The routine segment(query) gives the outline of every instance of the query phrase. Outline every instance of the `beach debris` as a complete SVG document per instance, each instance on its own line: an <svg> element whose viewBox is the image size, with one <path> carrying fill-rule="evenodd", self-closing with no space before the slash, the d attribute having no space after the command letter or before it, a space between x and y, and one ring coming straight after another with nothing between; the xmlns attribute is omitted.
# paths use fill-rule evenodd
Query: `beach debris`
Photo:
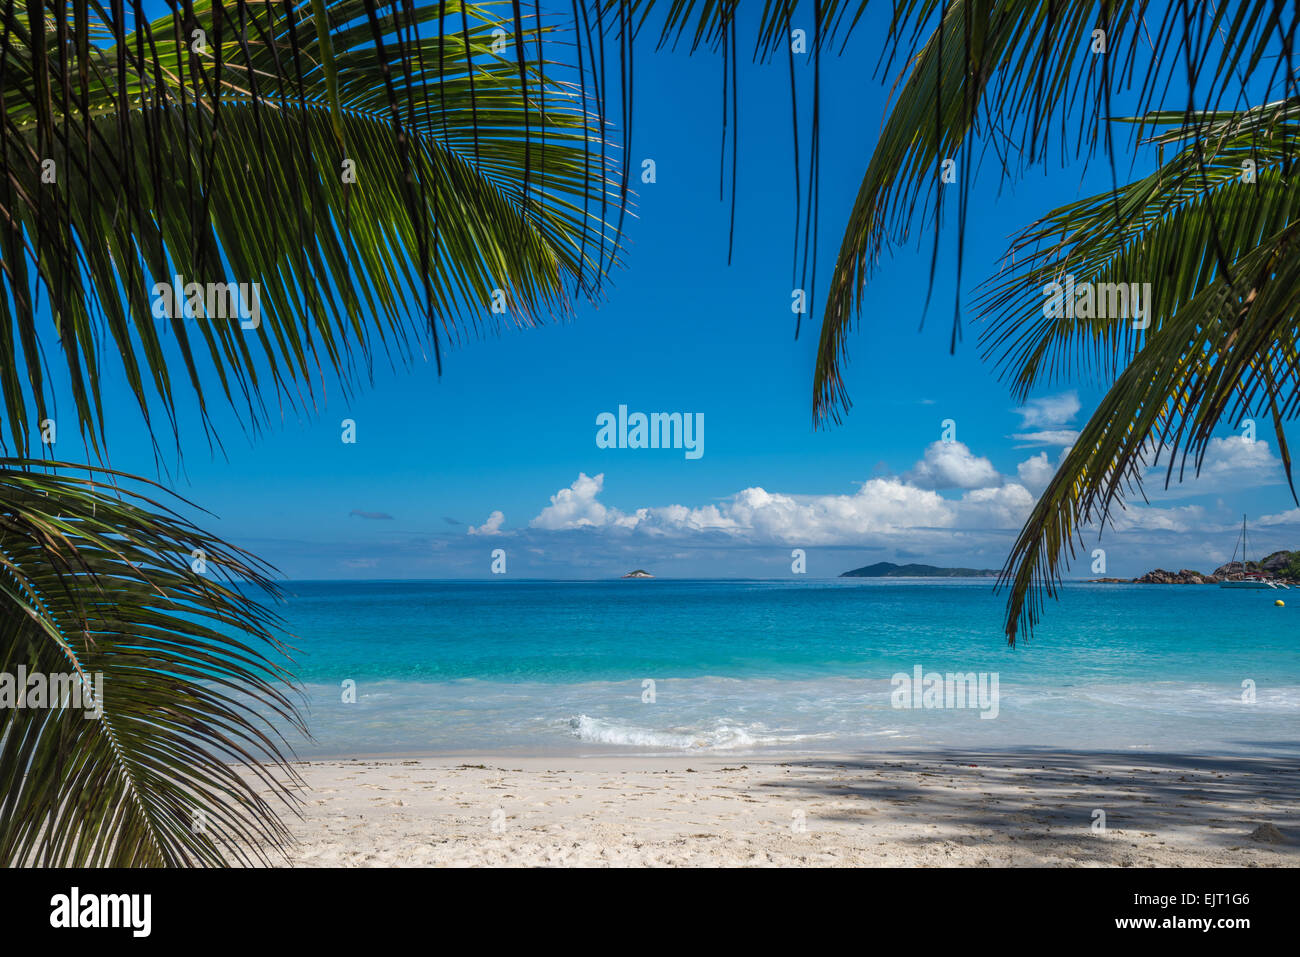
<svg viewBox="0 0 1300 957"><path fill-rule="evenodd" d="M1250 833L1249 837L1254 840L1265 843L1276 844L1290 843L1289 839L1274 825L1266 822L1258 826L1255 830Z"/></svg>

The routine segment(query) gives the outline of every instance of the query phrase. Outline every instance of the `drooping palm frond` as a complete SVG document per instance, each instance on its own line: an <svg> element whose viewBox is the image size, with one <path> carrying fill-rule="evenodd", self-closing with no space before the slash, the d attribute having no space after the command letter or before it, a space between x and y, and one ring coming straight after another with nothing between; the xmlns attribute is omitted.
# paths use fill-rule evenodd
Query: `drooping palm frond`
<svg viewBox="0 0 1300 957"><path fill-rule="evenodd" d="M292 807L294 775L281 729L305 731L296 711L277 620L254 600L254 593L274 591L260 562L204 533L151 496L168 494L112 472L79 468L61 476L40 471L48 463L0 459L0 675L34 674L94 689L94 700L77 699L65 684L59 708L48 698L0 708L0 866L212 866L263 859L288 836L259 784ZM249 766L245 778L232 761Z"/></svg>
<svg viewBox="0 0 1300 957"><path fill-rule="evenodd" d="M1294 99L1231 114L1147 117L1148 125L1164 127L1158 141L1181 147L1169 162L1114 194L1106 193L1056 210L1015 239L1008 275L988 285L981 306L990 319L984 343L1020 395L1064 368L1092 363L1102 378L1114 381L1034 508L1003 571L1002 584L1010 584L1005 631L1010 642L1030 634L1041 613L1041 594L1051 595L1084 527L1104 526L1129 492L1140 491L1145 470L1158 461L1165 464L1165 483L1199 468L1216 426L1255 415L1271 418L1288 478L1292 464L1282 425L1300 414L1300 370L1295 317L1300 310L1300 202L1295 198L1294 148L1300 101ZM1146 315L1048 316L1042 286L1073 274L1076 285L1151 283Z"/></svg>
<svg viewBox="0 0 1300 957"><path fill-rule="evenodd" d="M337 374L345 387L363 378L379 355L398 361L499 318L493 294L521 324L567 309L573 290L593 297L615 253L599 211L610 187L609 170L593 160L591 146L603 136L572 84L545 76L540 26L521 27L516 4L407 3L380 8L370 0L278 4L198 2L132 31L117 7L28 3L25 11L9 0L0 41L0 255L0 374L9 443L20 456L31 448L31 428L50 414L49 363L60 353L83 433L93 449L102 442L104 422L98 384L107 364L119 363L151 430L166 422L175 430L177 393L191 389L208 423L208 392L217 387L251 429L266 421L272 392L297 409L314 405L323 372ZM159 286L177 276L185 283L258 285L261 322L159 316ZM55 340L37 331L42 301L53 315Z"/></svg>
<svg viewBox="0 0 1300 957"><path fill-rule="evenodd" d="M933 285L945 204L958 206L957 282L960 297L964 226L976 168L984 164L1013 180L1033 165L1106 151L1113 162L1118 148L1110 120L1112 99L1128 92L1135 112L1156 115L1176 104L1185 115L1238 109L1247 103L1246 74L1290 92L1293 76L1290 57L1298 18L1292 5L1219 1L1199 4L1077 0L958 0L942 4L920 0L896 4L890 58L907 65L848 219L825 304L814 383L814 422L836 421L850 405L843 378L848 337L863 308L865 288L884 251L926 227L932 240L931 281ZM1188 87L1185 106L1164 101L1174 80ZM907 39L924 23L933 28L917 42ZM959 298L954 308L954 346L961 322ZM951 183L944 183L945 163L950 163Z"/></svg>
<svg viewBox="0 0 1300 957"><path fill-rule="evenodd" d="M860 317L868 282L888 249L923 234L931 243L930 286L934 287L945 208L957 207L956 297L953 309L953 348L960 334L965 225L977 168L990 169L1013 181L1035 166L1105 153L1114 172L1125 145L1113 134L1112 104L1123 97L1126 110L1149 117L1177 107L1184 116L1240 110L1252 101L1295 92L1294 41L1299 20L1294 4L1229 0L1189 3L1178 0L890 0L886 34L879 37L877 69L894 96L847 221L823 309L813 395L814 425L837 421L851 404L843 378L849 335ZM795 277L810 295L816 291L821 55L826 51L840 54L870 19L870 0L770 0L752 7L729 0L597 0L596 6L621 39L625 21L634 35L651 25L659 44L708 50L724 58L723 94L735 115L735 78L725 72L741 16L754 15L754 58L789 59L795 159ZM806 157L800 157L800 123L791 40L796 29L805 36L813 87ZM737 130L728 128L725 105L722 138L736 149ZM1171 104L1170 87L1186 88Z"/></svg>
<svg viewBox="0 0 1300 957"><path fill-rule="evenodd" d="M0 14L0 385L9 443L25 456L67 379L81 432L94 454L104 453L104 378L123 375L153 435L164 421L177 433L177 400L188 389L211 428L206 395L215 385L251 429L272 415L274 403L309 406L331 372L347 387L365 377L377 356L398 361L500 319L499 302L521 324L567 309L572 294L594 297L618 250L603 221L610 167L591 155L604 126L589 113L583 85L548 77L537 14L526 29L518 4L407 3L381 8L371 0L173 5L174 14L149 24L118 5L10 2ZM0 464L0 661L6 672L105 679L98 719L67 708L0 708L0 861L9 864L149 865L248 863L288 837L274 807L230 762L238 762L283 801L292 797L281 730L305 731L293 703L273 617L245 591L270 591L265 568L147 497L138 479L82 467L76 478L46 475L43 463L16 457ZM186 301L191 283L209 296L187 316L165 295L174 276Z"/></svg>
<svg viewBox="0 0 1300 957"><path fill-rule="evenodd" d="M1020 401L1034 388L1081 377L1107 386L1162 322L1201 289L1207 280L1291 220L1300 206L1293 187L1300 140L1300 98L1227 114L1158 114L1143 118L1145 128L1158 130L1151 141L1176 150L1169 162L1113 192L1099 194L1061 208L1013 237L1003 273L983 283L976 309L986 324L980 336L984 357L994 362ZM1081 285L1150 282L1153 301L1148 326L1114 314L1046 316L1044 288L1069 276Z"/></svg>

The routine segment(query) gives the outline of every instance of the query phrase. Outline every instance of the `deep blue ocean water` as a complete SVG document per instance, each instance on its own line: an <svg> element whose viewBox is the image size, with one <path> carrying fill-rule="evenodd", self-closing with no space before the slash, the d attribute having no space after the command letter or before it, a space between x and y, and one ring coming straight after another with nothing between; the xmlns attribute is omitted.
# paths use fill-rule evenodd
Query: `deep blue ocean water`
<svg viewBox="0 0 1300 957"><path fill-rule="evenodd" d="M422 581L290 582L282 609L296 649L293 668L305 686L313 741L294 744L300 756L329 756L470 751L558 753L736 751L817 751L964 746L1300 753L1300 591L1233 591L1210 586L1065 585L1031 642L1008 650L1000 633L1005 601L986 581L818 580L794 581ZM996 709L974 697L959 708L951 695L937 708L897 688L893 675L983 674L987 694L997 676Z"/></svg>

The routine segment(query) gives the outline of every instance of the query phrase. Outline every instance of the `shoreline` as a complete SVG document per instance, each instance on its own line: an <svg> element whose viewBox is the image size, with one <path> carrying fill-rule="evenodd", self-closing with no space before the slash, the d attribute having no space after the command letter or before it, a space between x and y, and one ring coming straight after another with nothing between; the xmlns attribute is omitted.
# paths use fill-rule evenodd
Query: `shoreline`
<svg viewBox="0 0 1300 957"><path fill-rule="evenodd" d="M1294 755L1200 755L1165 753L1046 750L936 749L844 754L534 755L471 753L415 757L384 756L296 762L305 784L301 819L285 818L296 840L286 863L296 866L1300 866L1300 763Z"/></svg>
<svg viewBox="0 0 1300 957"><path fill-rule="evenodd" d="M1293 762L1297 767L1297 784L1300 788L1300 744L1274 749L1257 747L1238 751L1224 749L1199 754L1146 747L1101 749L1048 745L1015 744L1004 746L952 744L909 744L905 747L848 747L843 744L820 749L777 745L730 749L717 747L657 751L631 745L598 745L576 740L572 747L511 747L452 749L414 749L369 752L365 754L327 753L295 756L289 763L295 767L361 763L387 763L413 761L443 765L470 758L477 762L613 761L618 762L696 760L769 764L799 761L832 761L881 759L910 760L938 759L969 754L1024 761L1066 755L1078 758L1124 758L1128 759L1233 761L1246 760Z"/></svg>

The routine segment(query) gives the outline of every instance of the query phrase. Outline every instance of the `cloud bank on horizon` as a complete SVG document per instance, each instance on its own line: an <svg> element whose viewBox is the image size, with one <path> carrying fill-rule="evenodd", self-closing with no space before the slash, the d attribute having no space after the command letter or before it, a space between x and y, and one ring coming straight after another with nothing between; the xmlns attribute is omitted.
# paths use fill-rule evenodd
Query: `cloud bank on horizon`
<svg viewBox="0 0 1300 957"><path fill-rule="evenodd" d="M1008 528L1026 514L1034 501L1033 493L1017 481L1004 481L987 460L976 457L963 444L936 442L909 476L867 479L853 494L820 495L776 492L757 487L745 488L715 504L644 506L626 512L599 501L604 489L605 473L589 476L582 472L570 486L554 493L549 504L527 524L529 529L547 531L587 529L683 538L710 532L751 543L826 545L853 545L872 535L893 535L906 530ZM940 489L966 488L958 499L944 498Z"/></svg>
<svg viewBox="0 0 1300 957"><path fill-rule="evenodd" d="M1000 470L991 458L953 436L926 444L910 467L897 473L879 461L866 479L842 491L808 491L795 487L746 486L703 501L665 493L662 501L626 501L624 459L589 471L579 466L566 486L512 493L511 503L492 508L479 524L443 517L439 529L401 526L387 512L353 511L352 517L392 529L381 538L363 533L351 539L298 544L299 559L280 563L290 577L488 577L488 556L504 548L512 577L605 577L643 566L668 577L788 577L793 549L807 549L810 577L830 577L858 565L884 560L999 568L1033 506L1078 434L1072 423L1082 410L1074 392L1034 400L1015 410L1019 428L1008 437L1016 448L1035 445L1015 465ZM1194 465L1176 461L1166 490L1169 462L1156 456L1145 473L1146 502L1137 496L1113 512L1101 537L1086 529L1087 547L1071 562L1071 575L1095 578L1089 554L1095 543L1107 550L1108 574L1131 576L1157 566L1211 568L1229 559L1240 518L1241 493L1285 482L1282 465L1267 440L1231 435L1210 441L1197 478ZM1257 546L1296 547L1300 542L1300 508L1276 508L1269 514L1251 516ZM537 504L520 514L519 501Z"/></svg>
<svg viewBox="0 0 1300 957"><path fill-rule="evenodd" d="M568 486L551 493L548 504L522 526L509 529L502 511L494 510L482 526L469 528L470 535L506 536L527 533L535 540L549 533L572 532L623 537L639 535L659 541L730 541L748 545L887 546L908 550L932 546L940 533L956 531L1004 540L1019 529L1070 447L1061 437L1078 433L1050 428L1041 433L1043 444L1060 446L1055 455L1043 450L1018 463L1013 476L1000 473L991 461L957 440L931 442L917 462L900 476L870 477L850 494L812 494L750 486L710 504L643 505L625 509L606 502L606 473L582 473ZM1281 464L1265 440L1233 436L1212 439L1197 478L1191 465L1179 484L1177 462L1168 491L1164 489L1168 463L1156 458L1145 475L1153 501L1275 484L1283 479ZM1230 524L1214 522L1206 506L1137 503L1115 510L1109 523L1112 531L1220 532ZM1070 393L1040 400L1018 410L1024 425L1060 426L1079 412L1078 397ZM1283 517L1269 516L1270 524L1281 524Z"/></svg>

